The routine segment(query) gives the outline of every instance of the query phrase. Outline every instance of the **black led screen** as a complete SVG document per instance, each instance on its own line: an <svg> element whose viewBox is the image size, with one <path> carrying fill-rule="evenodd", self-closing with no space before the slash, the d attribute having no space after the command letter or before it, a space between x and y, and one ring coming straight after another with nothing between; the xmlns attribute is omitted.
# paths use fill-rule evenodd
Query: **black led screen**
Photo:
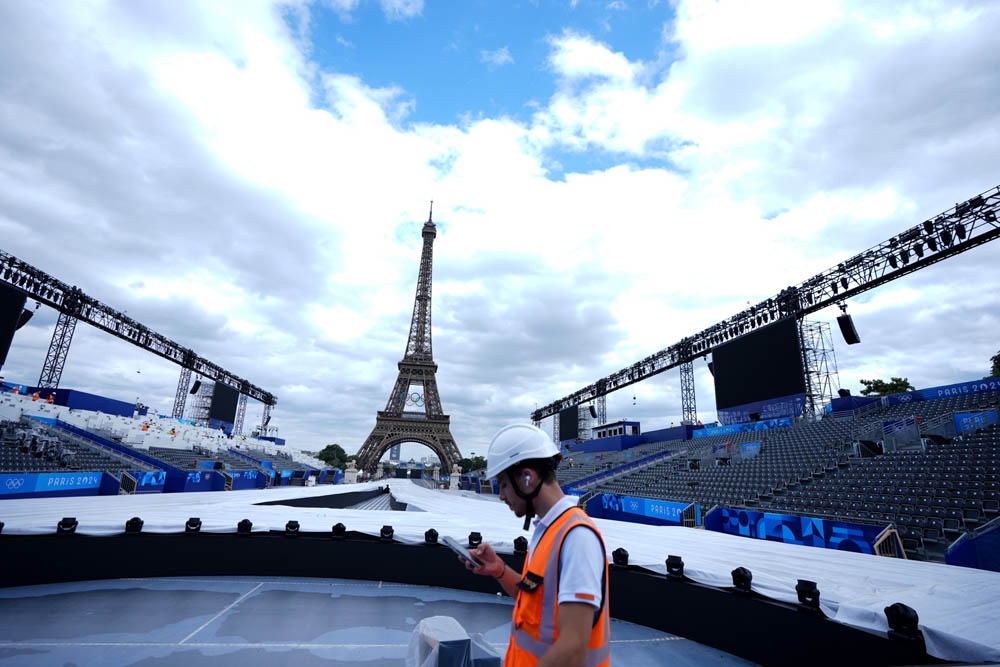
<svg viewBox="0 0 1000 667"><path fill-rule="evenodd" d="M5 362L18 322L23 310L26 299L24 293L4 285L0 285L0 367Z"/></svg>
<svg viewBox="0 0 1000 667"><path fill-rule="evenodd" d="M740 337L716 348L712 352L717 409L723 409L805 392L805 385L797 322L796 318L788 318Z"/></svg>
<svg viewBox="0 0 1000 667"><path fill-rule="evenodd" d="M578 406L574 406L569 408L564 409L559 412L559 440L562 441L575 439L579 436L578 427Z"/></svg>
<svg viewBox="0 0 1000 667"><path fill-rule="evenodd" d="M209 416L213 419L217 419L223 422L234 423L239 395L237 390L221 383L217 382L214 387Z"/></svg>

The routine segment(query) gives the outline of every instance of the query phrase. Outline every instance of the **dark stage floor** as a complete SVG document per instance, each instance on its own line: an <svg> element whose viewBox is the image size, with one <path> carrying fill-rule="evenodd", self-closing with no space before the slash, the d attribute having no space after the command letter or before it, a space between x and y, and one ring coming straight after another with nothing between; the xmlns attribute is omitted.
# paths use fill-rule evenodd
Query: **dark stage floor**
<svg viewBox="0 0 1000 667"><path fill-rule="evenodd" d="M510 598L447 589L375 582L326 579L222 577L218 578L167 578L97 581L0 589L0 666L158 666L162 665L251 667L257 665L328 666L332 664L404 665L412 632L421 619L433 616L452 616L472 635L479 634L501 655L506 647L512 606ZM612 663L622 665L746 665L750 663L684 639L630 623L612 621Z"/></svg>

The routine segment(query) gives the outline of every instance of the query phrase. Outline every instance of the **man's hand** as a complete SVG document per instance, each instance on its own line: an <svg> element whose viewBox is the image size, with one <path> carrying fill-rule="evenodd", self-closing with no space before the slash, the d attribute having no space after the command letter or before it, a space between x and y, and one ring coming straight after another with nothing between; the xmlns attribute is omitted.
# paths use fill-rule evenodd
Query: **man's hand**
<svg viewBox="0 0 1000 667"><path fill-rule="evenodd" d="M585 603L560 603L559 608L558 624L559 630L559 635L554 644L547 650L538 663L538 667L546 667L551 665L568 666L581 666L585 665L591 628L594 617L595 608Z"/></svg>
<svg viewBox="0 0 1000 667"><path fill-rule="evenodd" d="M480 563L479 567L460 558L467 568L475 574L491 576L495 578L499 578L503 575L506 565L489 544L484 542L469 551Z"/></svg>

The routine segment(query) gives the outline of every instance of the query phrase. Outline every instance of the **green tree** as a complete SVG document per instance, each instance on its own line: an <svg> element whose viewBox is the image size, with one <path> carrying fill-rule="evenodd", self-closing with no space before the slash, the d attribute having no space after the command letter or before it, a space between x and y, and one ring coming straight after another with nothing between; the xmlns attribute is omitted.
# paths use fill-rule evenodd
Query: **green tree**
<svg viewBox="0 0 1000 667"><path fill-rule="evenodd" d="M482 456L476 456L472 458L464 457L458 460L458 464L464 473L475 471L486 468L486 459Z"/></svg>
<svg viewBox="0 0 1000 667"><path fill-rule="evenodd" d="M867 380L863 379L859 381L864 387L860 393L865 396L884 396L911 391L915 389L909 382L907 378L892 377L889 382L879 379Z"/></svg>
<svg viewBox="0 0 1000 667"><path fill-rule="evenodd" d="M991 373L991 377L1000 377L1000 352L999 352L991 358L992 366Z"/></svg>
<svg viewBox="0 0 1000 667"><path fill-rule="evenodd" d="M329 444L315 456L326 463L332 468L337 468L344 469L348 460L356 459L356 455L348 456L343 448L338 444Z"/></svg>

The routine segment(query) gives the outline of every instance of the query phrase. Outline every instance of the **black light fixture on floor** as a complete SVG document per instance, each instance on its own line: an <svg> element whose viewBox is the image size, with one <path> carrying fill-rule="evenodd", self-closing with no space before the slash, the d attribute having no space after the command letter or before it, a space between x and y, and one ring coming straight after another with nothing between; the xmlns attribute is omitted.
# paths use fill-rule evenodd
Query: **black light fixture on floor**
<svg viewBox="0 0 1000 667"><path fill-rule="evenodd" d="M812 611L818 611L820 607L819 603L820 593L815 582L807 580L799 579L795 588L800 605L800 609Z"/></svg>
<svg viewBox="0 0 1000 667"><path fill-rule="evenodd" d="M518 536L514 541L514 550L516 554L527 554L528 543L527 539L523 536Z"/></svg>
<svg viewBox="0 0 1000 667"><path fill-rule="evenodd" d="M59 521L56 528L56 534L61 536L74 535L79 523L75 517L65 517Z"/></svg>
<svg viewBox="0 0 1000 667"><path fill-rule="evenodd" d="M667 577L671 579L680 579L684 577L684 565L682 557L674 555L668 555L666 562Z"/></svg>
<svg viewBox="0 0 1000 667"><path fill-rule="evenodd" d="M434 544L438 543L439 533L433 528L429 528L425 533L425 543L430 544Z"/></svg>
<svg viewBox="0 0 1000 667"><path fill-rule="evenodd" d="M125 522L125 535L136 535L141 533L144 523L144 522L140 517L136 516Z"/></svg>
<svg viewBox="0 0 1000 667"><path fill-rule="evenodd" d="M384 525L380 531L380 539L383 541L393 541L394 530L391 525Z"/></svg>
<svg viewBox="0 0 1000 667"><path fill-rule="evenodd" d="M738 592L745 593L751 593L752 574L750 570L744 567L738 567L731 572L733 584L733 586Z"/></svg>
<svg viewBox="0 0 1000 667"><path fill-rule="evenodd" d="M242 536L248 536L251 534L253 523L248 519L244 519L237 523L237 533Z"/></svg>
<svg viewBox="0 0 1000 667"><path fill-rule="evenodd" d="M890 629L888 636L892 639L913 641L914 640L922 640L922 635L919 629L919 617L916 611L907 605L898 602L884 608L884 610Z"/></svg>
<svg viewBox="0 0 1000 667"><path fill-rule="evenodd" d="M468 540L468 545L470 548L474 548L478 546L482 543L482 536L480 532L473 531L469 533Z"/></svg>
<svg viewBox="0 0 1000 667"><path fill-rule="evenodd" d="M628 566L629 558L629 554L627 550L622 547L619 547L612 552L613 564L617 566L624 567Z"/></svg>
<svg viewBox="0 0 1000 667"><path fill-rule="evenodd" d="M185 524L185 534L199 534L202 526L202 520L198 517L190 517Z"/></svg>
<svg viewBox="0 0 1000 667"><path fill-rule="evenodd" d="M333 525L331 529L331 537L335 539L344 539L346 532L346 526L342 523L338 523Z"/></svg>
<svg viewBox="0 0 1000 667"><path fill-rule="evenodd" d="M287 537L298 537L300 530L300 525L298 521L294 520L291 520L286 523L284 535Z"/></svg>

